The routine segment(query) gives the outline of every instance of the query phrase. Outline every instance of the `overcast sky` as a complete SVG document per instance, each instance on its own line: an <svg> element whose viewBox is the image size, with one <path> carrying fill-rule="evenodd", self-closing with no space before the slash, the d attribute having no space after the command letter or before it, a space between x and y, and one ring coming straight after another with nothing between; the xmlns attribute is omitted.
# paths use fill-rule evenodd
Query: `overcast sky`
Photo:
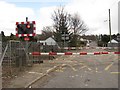
<svg viewBox="0 0 120 90"><path fill-rule="evenodd" d="M118 33L118 1L120 0L0 0L0 31L4 31L5 33L5 35L10 35L10 33L16 34L15 33L15 23L25 21L25 18L28 17L29 19L29 21L36 21L36 28L37 34L41 33L42 28L45 26L51 26L53 22L52 23L51 15L56 8L61 5L65 6L65 10L71 14L78 13L82 19L86 24L89 28L89 31L84 34L109 34L108 19L109 14L108 13L108 9L111 9L111 18L112 30L112 34L114 34Z"/></svg>

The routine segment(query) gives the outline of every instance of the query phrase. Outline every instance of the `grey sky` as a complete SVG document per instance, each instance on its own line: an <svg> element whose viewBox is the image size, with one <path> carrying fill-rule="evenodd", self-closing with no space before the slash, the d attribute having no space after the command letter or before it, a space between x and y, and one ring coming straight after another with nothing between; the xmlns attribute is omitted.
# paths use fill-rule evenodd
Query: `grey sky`
<svg viewBox="0 0 120 90"><path fill-rule="evenodd" d="M15 22L20 22L25 21L25 17L28 16L30 21L35 20L36 22L37 33L39 34L44 26L51 26L52 24L51 15L58 5L65 5L65 7L66 11L72 14L77 13L78 13L84 22L88 25L89 29L89 31L85 33L88 34L109 34L108 21L108 10L110 7L111 11L111 16L112 30L112 34L117 33L118 31L118 1L120 0L49 0L16 0L0 0L0 10L1 12L0 17L0 21L3 23L0 23L0 31L4 31L6 35L9 35L11 33L15 34ZM105 21L107 22L104 22Z"/></svg>

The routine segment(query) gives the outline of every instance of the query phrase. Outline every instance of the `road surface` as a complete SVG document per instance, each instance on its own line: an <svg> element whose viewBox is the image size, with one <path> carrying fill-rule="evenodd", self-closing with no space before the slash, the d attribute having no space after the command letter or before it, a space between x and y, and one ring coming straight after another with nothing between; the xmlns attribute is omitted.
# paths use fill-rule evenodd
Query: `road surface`
<svg viewBox="0 0 120 90"><path fill-rule="evenodd" d="M66 65L65 67L61 67L59 68L55 71L38 81L31 86L33 88L118 88L118 74L120 74L118 71L118 55L113 54L109 54L107 55L85 55L81 56L79 55L75 55L67 56L61 63ZM82 50L85 52L95 52L102 51L104 50L92 49L88 49L86 50ZM68 62L70 63L65 63Z"/></svg>

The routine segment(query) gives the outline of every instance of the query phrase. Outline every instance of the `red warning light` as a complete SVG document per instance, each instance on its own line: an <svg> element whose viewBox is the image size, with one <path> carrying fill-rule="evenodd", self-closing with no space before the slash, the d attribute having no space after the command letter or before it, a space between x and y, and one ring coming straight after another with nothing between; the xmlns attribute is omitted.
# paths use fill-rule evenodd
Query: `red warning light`
<svg viewBox="0 0 120 90"><path fill-rule="evenodd" d="M29 29L30 27L29 23L26 27Z"/></svg>
<svg viewBox="0 0 120 90"><path fill-rule="evenodd" d="M27 37L24 38L25 41L29 41L31 39Z"/></svg>

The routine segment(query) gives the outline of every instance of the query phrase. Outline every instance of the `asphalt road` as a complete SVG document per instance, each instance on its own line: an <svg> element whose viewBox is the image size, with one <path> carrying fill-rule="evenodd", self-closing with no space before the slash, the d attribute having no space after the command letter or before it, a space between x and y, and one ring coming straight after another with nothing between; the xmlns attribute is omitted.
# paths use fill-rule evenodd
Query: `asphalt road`
<svg viewBox="0 0 120 90"><path fill-rule="evenodd" d="M61 67L59 68L55 71L45 77L41 80L37 81L36 83L31 86L34 88L118 88L118 74L120 74L118 71L118 55L112 54L108 54L110 55L87 55L83 56L77 55L67 56L67 59L66 59L61 63L66 64L65 61L72 62L68 64L64 67ZM104 50L91 49L87 49L89 50L84 50L82 51L91 52L102 51Z"/></svg>

